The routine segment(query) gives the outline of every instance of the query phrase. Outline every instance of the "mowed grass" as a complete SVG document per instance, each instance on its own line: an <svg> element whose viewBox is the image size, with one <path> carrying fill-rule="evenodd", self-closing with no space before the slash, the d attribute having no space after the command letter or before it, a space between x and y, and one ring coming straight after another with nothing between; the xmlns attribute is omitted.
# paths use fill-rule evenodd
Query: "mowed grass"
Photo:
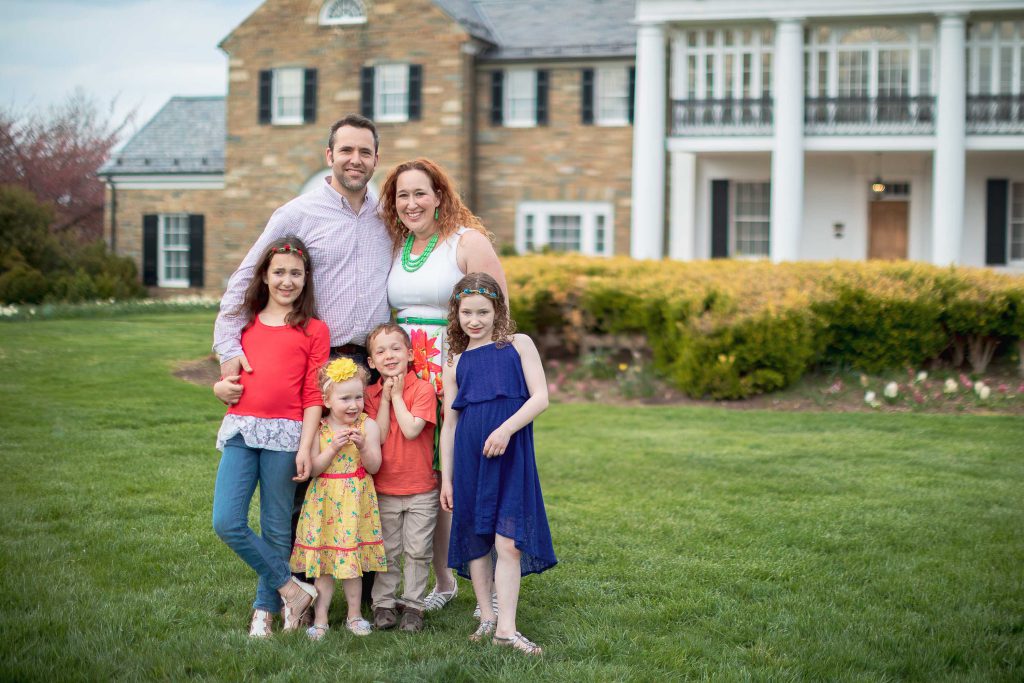
<svg viewBox="0 0 1024 683"><path fill-rule="evenodd" d="M460 681L834 680L1013 681L1024 680L1024 424L1018 416L781 413L697 408L554 405L536 423L538 456L559 566L523 581L518 627L547 651L537 660L465 640L473 629L471 584L463 582L455 605L428 619L424 634L386 632L357 640L340 627L345 608L335 601L333 629L321 644L294 633L255 643L245 636L255 577L215 536L210 527L212 489L218 459L212 443L223 409L207 390L172 377L174 364L208 354L213 316L209 312L0 325L0 549L0 680L142 679Z"/></svg>

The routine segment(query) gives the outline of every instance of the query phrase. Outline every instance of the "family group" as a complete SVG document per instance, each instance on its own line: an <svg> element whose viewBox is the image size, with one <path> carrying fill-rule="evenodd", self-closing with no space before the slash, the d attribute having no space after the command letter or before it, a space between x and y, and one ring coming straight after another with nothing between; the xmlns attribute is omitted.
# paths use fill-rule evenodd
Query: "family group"
<svg viewBox="0 0 1024 683"><path fill-rule="evenodd" d="M425 157L399 164L388 173L377 198L367 186L379 162L379 133L371 120L352 113L331 126L325 155L331 171L320 187L279 207L228 282L215 325L213 346L221 361L221 379L213 387L215 395L229 407L216 437L221 456L214 489L213 530L258 576L249 636L269 637L279 612L284 632L303 628L313 641L327 636L335 580L340 580L347 604L346 629L356 636L391 628L414 633L424 629L425 612L443 609L458 595L456 574L472 580L478 623L469 638L539 656L543 650L516 630L516 616L521 576L546 570L556 563L535 462L532 422L548 405L547 386L540 357L531 337L517 333L507 305L507 281L487 230L462 201L444 169ZM248 525L249 506L259 486L259 534ZM371 597L372 623L362 615L364 597ZM435 586L427 593L432 564Z"/></svg>

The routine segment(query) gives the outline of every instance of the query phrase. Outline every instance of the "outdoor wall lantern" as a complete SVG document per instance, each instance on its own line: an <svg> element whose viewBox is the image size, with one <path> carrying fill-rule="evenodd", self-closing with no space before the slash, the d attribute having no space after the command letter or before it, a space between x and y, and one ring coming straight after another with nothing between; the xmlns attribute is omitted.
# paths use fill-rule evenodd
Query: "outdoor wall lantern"
<svg viewBox="0 0 1024 683"><path fill-rule="evenodd" d="M885 191L886 187L882 179L881 172L881 153L876 153L876 175L871 187L871 189L876 199L879 199Z"/></svg>
<svg viewBox="0 0 1024 683"><path fill-rule="evenodd" d="M837 239L842 239L844 234L845 226L844 222L836 221L832 225L834 237Z"/></svg>

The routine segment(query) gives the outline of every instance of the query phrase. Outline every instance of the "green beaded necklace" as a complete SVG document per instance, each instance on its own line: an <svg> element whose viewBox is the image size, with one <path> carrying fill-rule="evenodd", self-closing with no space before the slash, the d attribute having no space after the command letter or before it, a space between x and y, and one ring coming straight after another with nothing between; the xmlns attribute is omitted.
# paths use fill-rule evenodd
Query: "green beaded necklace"
<svg viewBox="0 0 1024 683"><path fill-rule="evenodd" d="M410 234L407 239L403 248L401 259L401 263L404 270L409 273L417 271L424 265L438 241L439 236L436 232L428 241L426 247L422 253L416 257L411 256L412 247L414 242L414 235Z"/></svg>

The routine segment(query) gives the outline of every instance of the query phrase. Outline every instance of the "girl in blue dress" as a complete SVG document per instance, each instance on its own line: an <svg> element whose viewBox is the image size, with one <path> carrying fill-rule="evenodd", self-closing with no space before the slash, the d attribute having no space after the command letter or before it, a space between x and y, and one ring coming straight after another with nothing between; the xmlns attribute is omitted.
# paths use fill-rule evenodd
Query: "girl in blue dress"
<svg viewBox="0 0 1024 683"><path fill-rule="evenodd" d="M448 321L449 352L443 371L445 413L440 442L442 470L441 507L454 513L447 565L471 580L481 611L480 625L469 639L477 642L489 637L495 645L510 647L531 655L540 655L543 650L516 630L515 618L521 576L544 571L556 564L535 461L531 421L548 406L547 384L538 351L529 336L516 333L503 294L496 281L485 273L470 273L456 284L449 302ZM491 603L492 588L497 595L497 617Z"/></svg>

